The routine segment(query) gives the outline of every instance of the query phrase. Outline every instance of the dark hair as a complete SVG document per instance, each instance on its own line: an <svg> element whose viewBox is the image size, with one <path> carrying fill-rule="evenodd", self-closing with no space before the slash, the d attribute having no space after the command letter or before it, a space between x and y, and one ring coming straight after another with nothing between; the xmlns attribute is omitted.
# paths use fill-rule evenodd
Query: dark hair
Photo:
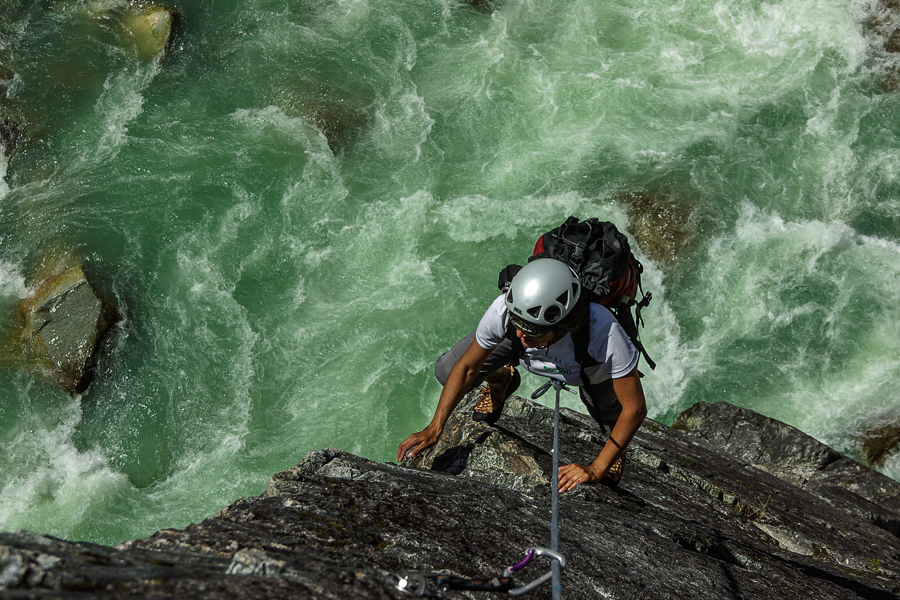
<svg viewBox="0 0 900 600"><path fill-rule="evenodd" d="M585 293L577 302L570 312L558 323L554 327L556 338L560 338L568 333L576 331L587 324L589 313L590 301Z"/></svg>

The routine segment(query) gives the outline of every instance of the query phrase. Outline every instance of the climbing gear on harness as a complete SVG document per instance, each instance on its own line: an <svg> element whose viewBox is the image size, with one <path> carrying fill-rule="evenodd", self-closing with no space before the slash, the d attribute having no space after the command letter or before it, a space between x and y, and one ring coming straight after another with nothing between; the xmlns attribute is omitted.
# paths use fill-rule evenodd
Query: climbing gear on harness
<svg viewBox="0 0 900 600"><path fill-rule="evenodd" d="M507 398L518 389L522 378L512 365L506 365L500 369L508 369L510 374L505 387L499 384L492 385L486 380L479 389L480 395L472 414L473 420L486 422L490 424L496 423L500 417Z"/></svg>
<svg viewBox="0 0 900 600"><path fill-rule="evenodd" d="M514 589L511 575L529 565L534 558L541 555L547 555L564 568L566 562L564 557L558 553L546 548L534 547L528 549L523 559L519 562L506 568L502 575L487 579L471 579L450 575L419 571L410 571L403 574L394 574L392 581L397 589L406 594L418 597L440 597L439 591L451 589L458 590L506 592L512 595L522 595L537 588L552 577L552 570L523 586ZM433 580L438 592L431 590L428 586L429 580Z"/></svg>
<svg viewBox="0 0 900 600"><path fill-rule="evenodd" d="M560 261L551 259L538 259L525 265L513 278L506 293L505 302L511 316L516 318L521 326L532 327L536 325L546 333L550 327L562 320L575 306L581 294L581 286L577 274L568 266ZM528 334L533 333L523 329Z"/></svg>

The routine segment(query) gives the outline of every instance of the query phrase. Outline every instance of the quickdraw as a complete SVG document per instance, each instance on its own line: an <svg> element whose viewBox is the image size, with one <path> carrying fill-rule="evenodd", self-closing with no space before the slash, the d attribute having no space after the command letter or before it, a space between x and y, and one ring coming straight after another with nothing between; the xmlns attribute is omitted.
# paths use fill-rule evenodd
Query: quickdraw
<svg viewBox="0 0 900 600"><path fill-rule="evenodd" d="M566 563L565 558L557 552L546 548L535 547L527 550L524 558L519 562L506 568L502 575L487 579L470 579L451 575L417 571L411 571L393 576L395 587L400 591L410 596L440 598L440 591L455 590L505 592L511 595L521 595L533 590L553 577L553 569L522 587L515 588L511 577L513 573L528 566L536 556L547 555L563 570ZM432 590L428 585L430 580L434 580L434 587L437 591Z"/></svg>

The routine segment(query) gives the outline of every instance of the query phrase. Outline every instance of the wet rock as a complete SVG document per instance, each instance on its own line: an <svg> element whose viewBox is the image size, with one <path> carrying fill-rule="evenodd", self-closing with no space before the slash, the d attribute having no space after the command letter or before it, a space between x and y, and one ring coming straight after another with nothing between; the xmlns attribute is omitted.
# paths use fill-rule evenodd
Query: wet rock
<svg viewBox="0 0 900 600"><path fill-rule="evenodd" d="M20 123L7 117L0 117L0 146L3 150L3 155L8 159L15 154L23 137L25 129Z"/></svg>
<svg viewBox="0 0 900 600"><path fill-rule="evenodd" d="M690 247L692 230L689 209L675 201L667 194L661 193L633 192L619 196L618 200L626 205L631 222L634 237L643 251L654 261L663 265L672 265Z"/></svg>
<svg viewBox="0 0 900 600"><path fill-rule="evenodd" d="M872 428L867 432L863 439L863 449L867 459L872 466L883 466L887 457L896 452L900 443L900 422Z"/></svg>
<svg viewBox="0 0 900 600"><path fill-rule="evenodd" d="M141 59L147 61L151 60L164 52L170 43L175 19L175 13L167 8L160 6L151 6L137 5L124 12L121 18L123 28L130 38Z"/></svg>
<svg viewBox="0 0 900 600"><path fill-rule="evenodd" d="M102 40L107 38L111 32L115 38L112 42L122 46L134 48L139 59L143 61L150 61L163 54L171 43L178 13L162 5L131 0L96 0L86 3L69 0L62 0L53 5L57 11L68 11L87 25L92 37Z"/></svg>
<svg viewBox="0 0 900 600"><path fill-rule="evenodd" d="M72 597L104 595L188 599L218 597L360 599L406 598L396 584L411 571L473 577L493 576L522 558L528 548L547 545L549 540L552 410L514 395L496 426L470 421L475 395L468 396L454 414L438 446L403 464L379 463L332 448L309 453L296 467L272 476L263 496L238 500L201 523L109 547L69 542L22 532L0 535L0 567L7 596ZM734 598L762 600L895 599L900 591L900 538L853 512L833 506L827 498L757 467L749 460L779 463L778 448L800 453L787 472L815 473L840 462L832 451L819 449L793 428L783 428L723 403L695 409L685 417L692 434L648 420L630 445L625 477L617 490L588 485L561 496L559 504L560 541L568 565L562 574L562 596L568 600L615 598L620 600ZM565 408L561 411L560 452L562 463L594 459L605 439L593 420ZM754 423L763 427L762 440L775 431L781 440L763 452L730 454L723 449L722 440L738 441L734 433L705 439L698 434L736 418L746 435ZM862 471L856 474L884 484L881 496L856 495L858 503L884 506L898 494L885 478ZM549 571L549 561L541 556L512 577L516 585L522 586ZM446 590L441 598L488 598L488 594ZM543 585L526 597L551 598L550 585ZM438 593L433 578L424 578L430 592Z"/></svg>
<svg viewBox="0 0 900 600"><path fill-rule="evenodd" d="M48 272L40 273L33 286L37 291L18 306L23 328L19 336L23 343L23 354L34 362L51 382L71 393L82 393L90 382L103 336L115 321L116 311L112 304L102 301L87 279L80 265L65 259L62 263L58 263Z"/></svg>
<svg viewBox="0 0 900 600"><path fill-rule="evenodd" d="M890 54L900 52L900 3L896 0L883 0L872 5L872 12L866 21L867 26L883 40L883 48L885 53ZM889 91L896 91L900 85L900 75L896 67L890 66L886 72L884 84Z"/></svg>
<svg viewBox="0 0 900 600"><path fill-rule="evenodd" d="M466 0L467 4L477 11L486 14L490 14L499 10L501 3L499 0Z"/></svg>
<svg viewBox="0 0 900 600"><path fill-rule="evenodd" d="M353 135L366 123L367 117L366 112L337 106L318 105L311 108L306 118L325 138L329 146L333 152L337 151L341 146L349 141Z"/></svg>
<svg viewBox="0 0 900 600"><path fill-rule="evenodd" d="M22 118L17 115L10 98L10 87L15 77L15 73L4 65L5 58L0 52L0 146L3 150L3 154L8 160L15 154L21 141L24 137L26 129Z"/></svg>

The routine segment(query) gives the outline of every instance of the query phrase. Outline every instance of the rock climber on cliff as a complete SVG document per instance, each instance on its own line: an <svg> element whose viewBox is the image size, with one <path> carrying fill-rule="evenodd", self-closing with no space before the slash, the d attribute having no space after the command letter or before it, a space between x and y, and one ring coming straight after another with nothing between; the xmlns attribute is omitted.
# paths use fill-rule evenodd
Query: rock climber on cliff
<svg viewBox="0 0 900 600"><path fill-rule="evenodd" d="M582 483L618 484L623 472L625 450L648 412L637 368L640 354L608 308L582 297L580 279L567 264L551 258L542 258L529 263L514 276L507 291L496 298L484 314L475 331L439 358L435 365L436 378L444 385L433 419L423 431L409 435L398 447L397 460L416 455L437 442L449 417L466 393L481 384L481 396L472 415L475 420L493 423L500 417L505 400L519 386L520 378L514 366L519 364L532 373L553 378L580 387L580 395L590 414L603 427L612 427L608 439L595 461L587 465L575 463L559 467L559 492L567 491Z"/></svg>

